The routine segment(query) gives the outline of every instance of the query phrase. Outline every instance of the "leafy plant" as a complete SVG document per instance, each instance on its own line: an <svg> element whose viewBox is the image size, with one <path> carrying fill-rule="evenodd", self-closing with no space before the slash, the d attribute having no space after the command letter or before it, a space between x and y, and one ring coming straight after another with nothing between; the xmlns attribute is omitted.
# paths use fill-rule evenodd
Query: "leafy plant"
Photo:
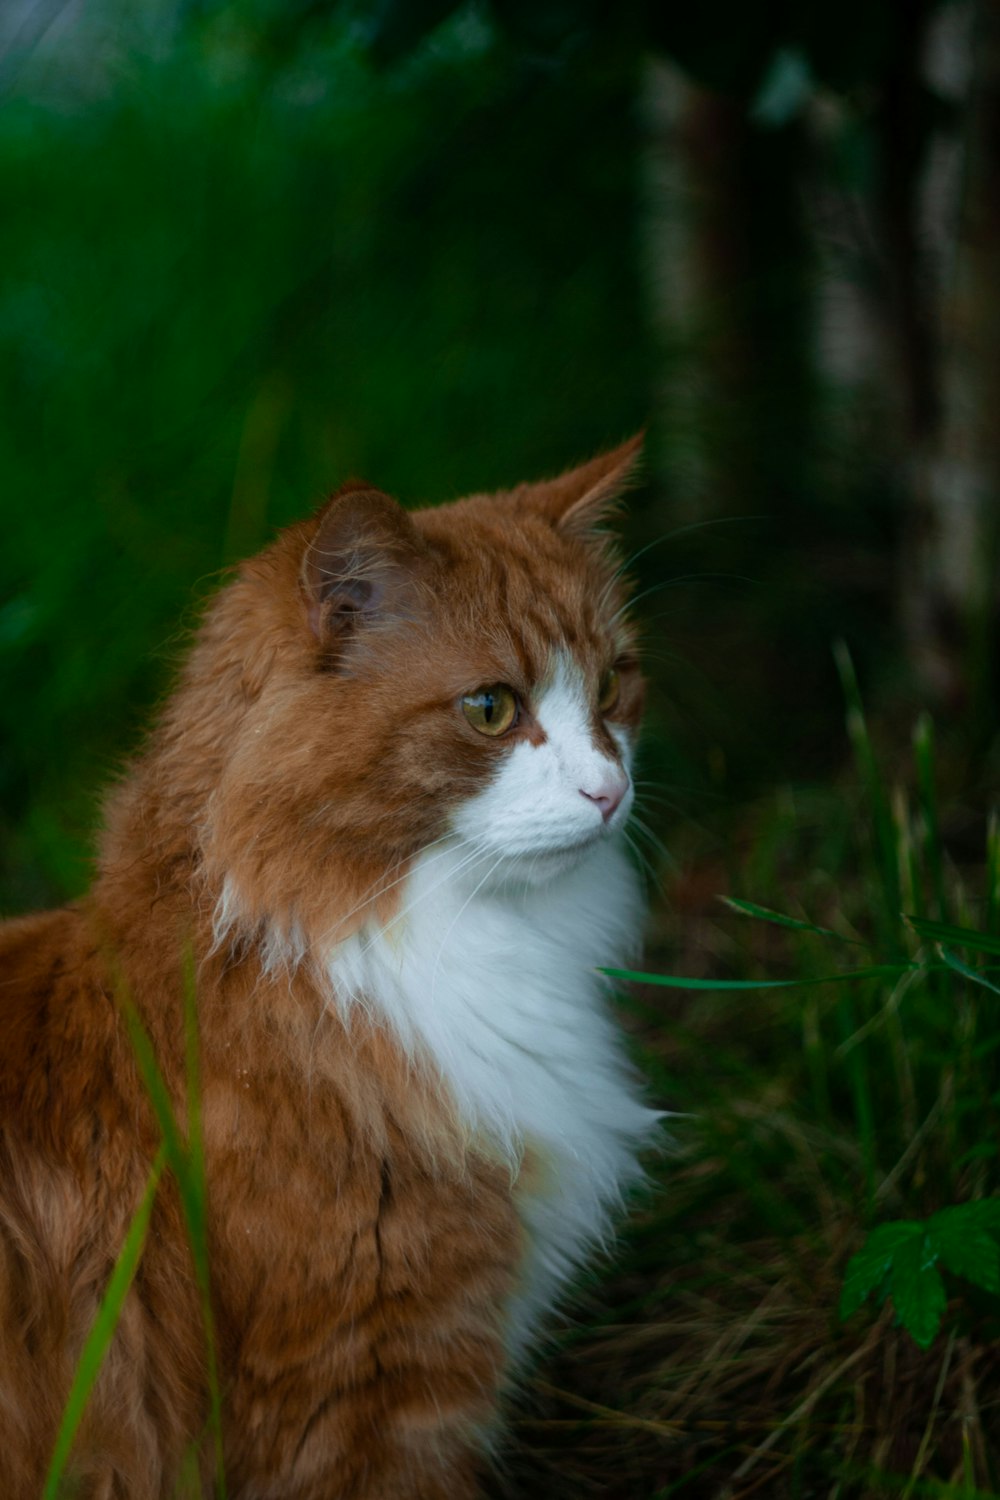
<svg viewBox="0 0 1000 1500"><path fill-rule="evenodd" d="M861 1250L848 1262L839 1309L842 1320L851 1316L873 1293L880 1302L891 1297L898 1321L921 1348L927 1349L939 1332L947 1301L946 1288L938 1266L995 1295L1000 1289L1000 1200L993 1199L946 1208L925 1221L899 1221L882 1224L872 1231Z"/></svg>

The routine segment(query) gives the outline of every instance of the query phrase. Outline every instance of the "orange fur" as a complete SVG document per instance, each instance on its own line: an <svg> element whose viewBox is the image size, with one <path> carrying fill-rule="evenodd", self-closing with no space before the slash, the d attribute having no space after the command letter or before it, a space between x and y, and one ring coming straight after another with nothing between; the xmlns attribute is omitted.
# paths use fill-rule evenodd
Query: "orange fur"
<svg viewBox="0 0 1000 1500"><path fill-rule="evenodd" d="M346 491L244 566L214 602L148 746L110 796L96 884L83 903L0 927L0 1488L7 1500L37 1500L75 1363L159 1143L116 998L121 984L140 1010L182 1119L184 1107L183 952L196 953L211 1266L222 1375L227 1479L233 1500L460 1500L476 1493L476 1474L504 1381L503 1312L524 1248L508 1167L459 1120L444 1088L359 1008L344 1018L307 962L288 970L261 957L269 923L307 947L339 940L373 912L387 918L410 860L443 832L450 809L489 776L491 747L457 721L455 698L485 682L531 682L553 640L565 642L596 683L606 666L609 630L622 665L623 716L636 725L643 695L628 627L614 618L624 603L612 560L594 526L635 458L634 443L555 482L407 515L383 498ZM146 1500L173 1495L187 1451L197 1445L207 1494L205 1353L193 1269L177 1194L168 1180L160 1189L140 1270L74 1450L79 1495ZM218 922L225 883L238 894L239 920Z"/></svg>

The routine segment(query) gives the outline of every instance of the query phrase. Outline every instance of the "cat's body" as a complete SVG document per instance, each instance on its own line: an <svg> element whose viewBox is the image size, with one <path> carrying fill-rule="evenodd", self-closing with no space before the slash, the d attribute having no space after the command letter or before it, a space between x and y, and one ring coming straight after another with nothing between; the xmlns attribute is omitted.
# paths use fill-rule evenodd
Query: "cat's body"
<svg viewBox="0 0 1000 1500"><path fill-rule="evenodd" d="M476 1462L496 1427L498 1394L568 1275L605 1231L653 1122L622 1062L597 966L619 963L636 947L641 903L620 845L642 691L614 565L592 528L635 456L633 444L555 482L406 516L381 495L349 491L250 563L215 603L149 748L113 795L95 889L81 905L0 928L0 1471L8 1500L36 1500L76 1359L147 1179L159 1139L121 1014L122 993L142 1014L182 1119L184 1108L184 953L195 957L212 1289L218 1336L229 1496L239 1500L461 1500L476 1493ZM157 1195L143 1261L76 1445L81 1495L146 1500L172 1495L193 1446L207 1450L204 1339L190 1252L176 1191L168 1178Z"/></svg>

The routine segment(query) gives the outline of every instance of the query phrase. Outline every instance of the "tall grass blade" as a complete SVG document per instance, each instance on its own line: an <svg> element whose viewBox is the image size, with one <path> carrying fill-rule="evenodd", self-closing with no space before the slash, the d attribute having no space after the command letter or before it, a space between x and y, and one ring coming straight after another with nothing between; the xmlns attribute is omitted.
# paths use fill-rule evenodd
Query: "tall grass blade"
<svg viewBox="0 0 1000 1500"><path fill-rule="evenodd" d="M825 927L801 920L745 900L726 896L719 898L733 910L756 919L766 921L791 930L811 933L857 946L868 946L862 940L850 937Z"/></svg>
<svg viewBox="0 0 1000 1500"><path fill-rule="evenodd" d="M162 1145L156 1157L139 1206L131 1222L93 1324L86 1340L75 1370L72 1384L63 1413L42 1495L42 1500L57 1500L76 1435L92 1390L114 1335L124 1303L134 1278L142 1254L156 1192L167 1160L167 1149Z"/></svg>
<svg viewBox="0 0 1000 1500"><path fill-rule="evenodd" d="M940 944L938 950L945 964L953 971L1000 996L1000 987L988 980L985 975L967 965Z"/></svg>
<svg viewBox="0 0 1000 1500"><path fill-rule="evenodd" d="M923 828L923 850L931 887L936 919L944 923L948 916L943 856L938 815L933 724L929 715L925 712L920 715L914 733L914 750L917 772Z"/></svg>
<svg viewBox="0 0 1000 1500"><path fill-rule="evenodd" d="M184 1009L187 1103L188 1109L188 1168L190 1180L189 1204L185 1208L200 1297L205 1338L210 1405L210 1425L215 1453L216 1489L219 1500L225 1500L226 1490L222 1428L222 1410L214 1316L212 1308L207 1230L207 1194L201 1109L200 1053L196 1001L196 976L193 950L187 947L184 964Z"/></svg>
<svg viewBox="0 0 1000 1500"><path fill-rule="evenodd" d="M988 934L997 933L1000 916L1000 810L994 808L991 812L987 827L986 907L985 916L985 929Z"/></svg>
<svg viewBox="0 0 1000 1500"><path fill-rule="evenodd" d="M845 642L839 640L833 649L847 708L847 727L855 758L868 793L874 831L874 850L882 898L885 936L890 952L895 955L903 952L900 927L901 885L892 817L868 729L858 682L851 657Z"/></svg>
<svg viewBox="0 0 1000 1500"><path fill-rule="evenodd" d="M977 930L906 914L905 919L922 938L938 943L947 943L982 953L993 955L1000 955L1000 934L983 933Z"/></svg>
<svg viewBox="0 0 1000 1500"><path fill-rule="evenodd" d="M905 952L900 914L902 881L896 828L867 725L862 698L851 656L845 641L835 643L834 654L847 709L847 728L856 763L867 791L873 829L874 864L882 899L882 920L883 942L886 953L893 958L902 958ZM854 1048L848 1057L849 1077L864 1166L866 1217L872 1212L875 1177L875 1116L867 1049ZM849 993L844 995L838 1006L838 1020L842 1042L846 1042L858 1029L852 999Z"/></svg>
<svg viewBox="0 0 1000 1500"><path fill-rule="evenodd" d="M133 1003L126 994L120 998L138 1066L163 1136L168 1165L176 1180L191 1246L204 1327L210 1406L210 1423L216 1459L216 1490L219 1500L225 1500L221 1419L221 1399L211 1301L205 1206L206 1198L200 1103L200 1069L194 991L193 961L186 957L184 975L185 1051L189 1142L185 1142L178 1127L168 1089L156 1058L153 1044Z"/></svg>
<svg viewBox="0 0 1000 1500"><path fill-rule="evenodd" d="M895 786L891 802L891 812L896 838L897 863L900 879L900 904L918 911L922 905L922 887L921 874L917 859L909 807L905 790L900 786Z"/></svg>
<svg viewBox="0 0 1000 1500"><path fill-rule="evenodd" d="M916 1500L997 1500L997 1492L993 1490L983 1490L976 1487L966 1477L960 1482L939 1481L929 1477L914 1480L912 1475L895 1474L879 1469L865 1469L845 1466L842 1471L845 1477L861 1479L868 1487L865 1492L873 1497L877 1495L901 1495L912 1496Z"/></svg>
<svg viewBox="0 0 1000 1500"><path fill-rule="evenodd" d="M814 976L795 979L729 980L701 979L670 975L654 974L611 968L602 968L598 971L613 978L639 983L680 989L722 991L758 990L778 988L795 988L878 978L896 978L907 973L925 973L944 966L930 964L900 963L896 964L875 965L822 976Z"/></svg>
<svg viewBox="0 0 1000 1500"><path fill-rule="evenodd" d="M126 993L121 993L119 1000L141 1076L162 1134L167 1154L167 1163L178 1176L179 1186L187 1175L187 1150L177 1125L168 1089L157 1062L152 1042L133 1003Z"/></svg>

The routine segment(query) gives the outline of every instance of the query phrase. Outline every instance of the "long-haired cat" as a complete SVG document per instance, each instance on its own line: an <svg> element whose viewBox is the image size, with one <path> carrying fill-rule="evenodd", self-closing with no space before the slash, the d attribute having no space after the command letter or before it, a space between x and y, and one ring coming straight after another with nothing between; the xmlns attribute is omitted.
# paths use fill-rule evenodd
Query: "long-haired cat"
<svg viewBox="0 0 1000 1500"><path fill-rule="evenodd" d="M624 1062L598 967L625 961L637 942L641 900L622 845L643 689L619 571L602 526L636 459L636 440L557 479L408 514L383 493L350 486L240 569L214 601L148 745L110 796L96 882L84 901L0 928L0 1491L6 1500L37 1500L76 1363L160 1140L122 1014L127 993L150 1035L180 1119L185 1118L185 953L195 957L211 1278L222 1392L226 1481L232 1500L464 1500L477 1492L478 1461L497 1433L500 1394L568 1276L605 1233L654 1123ZM141 1263L76 1441L73 1472L78 1497L170 1498L200 1443L203 1493L211 1492L204 1339L191 1251L175 1185L163 1179Z"/></svg>

